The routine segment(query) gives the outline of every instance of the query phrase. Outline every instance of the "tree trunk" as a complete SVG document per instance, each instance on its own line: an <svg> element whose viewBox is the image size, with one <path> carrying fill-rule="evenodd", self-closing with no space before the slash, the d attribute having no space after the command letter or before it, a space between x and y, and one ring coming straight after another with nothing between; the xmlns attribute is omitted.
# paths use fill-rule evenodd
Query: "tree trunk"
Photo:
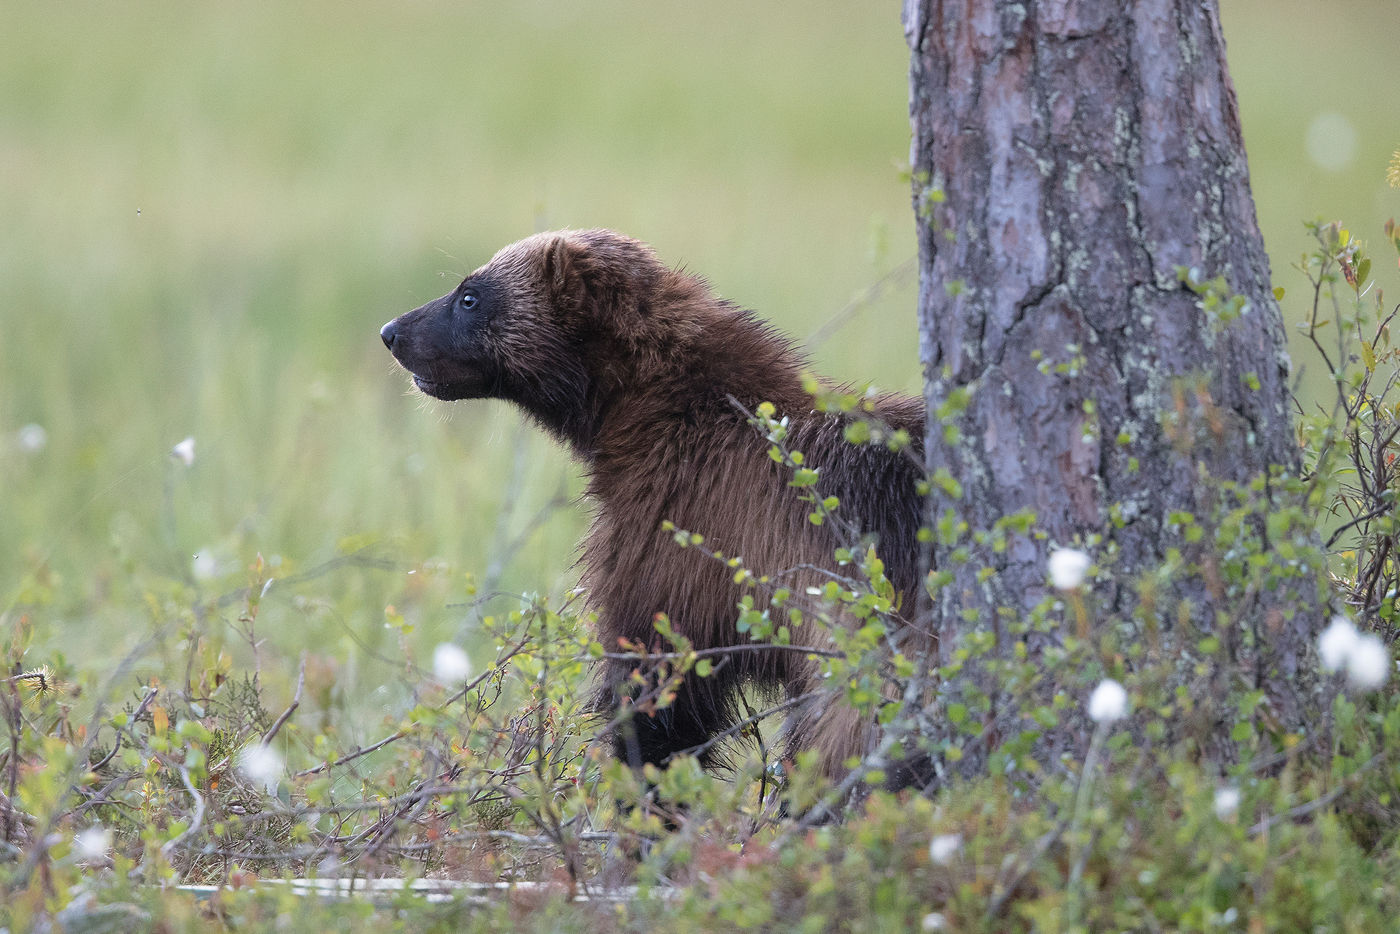
<svg viewBox="0 0 1400 934"><path fill-rule="evenodd" d="M1134 576L1163 564L1169 547L1181 547L1183 512L1200 522L1220 506L1220 481L1246 482L1275 466L1296 475L1299 458L1292 431L1284 332L1251 197L1235 97L1213 0L905 0L904 23L911 50L912 160L921 267L919 309L929 428L927 451L935 482L929 512L936 535L932 561L942 578L933 606L944 666L971 630L992 627L997 655L1012 651L1002 621L1051 595L1045 560L1055 546L1081 547L1112 577L1092 590L1096 608L1145 626ZM1293 680L1317 624L1315 581L1310 592L1263 595L1257 644L1238 653L1285 723L1297 725L1306 704ZM1185 622L1204 634L1216 631L1220 592L1207 567L1173 576L1171 618L1161 622L1168 644ZM1198 284L1217 276L1247 303L1234 321L1229 303L1207 312ZM1035 514L1034 531L985 536L1001 518L1026 510ZM945 694L992 689L979 660Z"/></svg>

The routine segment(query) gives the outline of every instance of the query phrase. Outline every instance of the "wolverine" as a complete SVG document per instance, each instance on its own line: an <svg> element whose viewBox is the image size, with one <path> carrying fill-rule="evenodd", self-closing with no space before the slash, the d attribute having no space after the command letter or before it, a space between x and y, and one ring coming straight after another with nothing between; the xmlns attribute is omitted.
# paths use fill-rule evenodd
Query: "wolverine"
<svg viewBox="0 0 1400 934"><path fill-rule="evenodd" d="M602 229L538 234L507 246L445 296L395 318L380 330L383 342L420 391L441 400L502 399L514 404L567 446L585 470L595 515L582 548L582 585L597 620L597 638L611 654L622 644L655 644L658 613L699 650L742 646L750 641L736 630L744 589L729 566L702 550L677 546L669 525L704 535L705 549L741 557L746 567L798 595L840 573L834 552L844 543L832 523L815 524L788 468L768 455L769 444L749 417L765 401L787 422L786 445L817 471L821 496L836 496L843 525L857 528L875 543L901 612L911 616L917 588L925 407L921 399L894 395L875 396L869 416L912 439L907 449L846 442L847 417L818 411L804 382L808 363L794 344L751 313L715 296L703 280L667 266L642 242ZM741 720L736 691L746 683L779 688L793 700L782 732L786 754L813 749L825 774L836 780L847 772L847 759L867 752L875 735L874 719L860 716L821 680L819 659L808 653L766 647L723 654L708 677L686 674L671 703L618 716L640 693L637 659L603 660L593 705L614 722L610 738L617 755L637 768L695 750L705 765L715 764L715 740ZM821 625L809 620L791 634L795 645L822 645Z"/></svg>

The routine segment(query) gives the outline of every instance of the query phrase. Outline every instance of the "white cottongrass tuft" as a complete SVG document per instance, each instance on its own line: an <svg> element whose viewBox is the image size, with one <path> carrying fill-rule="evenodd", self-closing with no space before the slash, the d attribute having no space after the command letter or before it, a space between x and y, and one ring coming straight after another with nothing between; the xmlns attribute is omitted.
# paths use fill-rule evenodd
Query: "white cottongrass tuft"
<svg viewBox="0 0 1400 934"><path fill-rule="evenodd" d="M191 466L195 459L195 439L192 437L187 437L176 444L170 451L170 456L174 459L182 463L187 467Z"/></svg>
<svg viewBox="0 0 1400 934"><path fill-rule="evenodd" d="M1128 694L1120 683L1112 679L1105 679L1094 689L1089 698L1087 706L1088 715L1096 722L1104 724L1113 722L1126 716L1128 709Z"/></svg>
<svg viewBox="0 0 1400 934"><path fill-rule="evenodd" d="M1052 584L1056 589L1064 591L1075 590L1082 586L1092 562L1088 554L1078 549L1064 548L1050 552L1047 564L1049 576Z"/></svg>
<svg viewBox="0 0 1400 934"><path fill-rule="evenodd" d="M962 834L941 834L934 836L931 840L929 847L930 858L938 865L947 865L962 846Z"/></svg>
<svg viewBox="0 0 1400 934"><path fill-rule="evenodd" d="M433 672L437 680L445 684L453 684L466 681L471 675L470 659L464 650L452 643L445 642L437 645L433 655Z"/></svg>
<svg viewBox="0 0 1400 934"><path fill-rule="evenodd" d="M1390 663L1387 648L1378 636L1369 633L1359 637L1348 656L1346 669L1348 682L1354 689L1370 691L1380 687L1387 679Z"/></svg>
<svg viewBox="0 0 1400 934"><path fill-rule="evenodd" d="M1217 817L1222 820L1227 820L1233 817L1238 810L1241 800L1240 790L1234 786L1225 786L1217 789L1214 798L1214 810Z"/></svg>
<svg viewBox="0 0 1400 934"><path fill-rule="evenodd" d="M221 572L221 564L217 558L210 549L204 549L192 556L191 565L191 573L196 580L203 581L211 580L219 576Z"/></svg>
<svg viewBox="0 0 1400 934"><path fill-rule="evenodd" d="M1335 671L1345 667L1349 656L1355 647L1360 635L1350 620L1344 616L1338 615L1333 617L1329 625L1318 637L1318 650L1324 670Z"/></svg>
<svg viewBox="0 0 1400 934"><path fill-rule="evenodd" d="M1358 147L1358 135L1355 127L1348 117L1336 111L1325 111L1315 115L1305 131L1304 146L1306 154L1315 165L1329 172L1338 172L1347 168L1355 159Z"/></svg>
<svg viewBox="0 0 1400 934"><path fill-rule="evenodd" d="M112 832L99 824L95 824L74 835L73 842L75 852L78 858L85 862L96 862L106 859L112 845L113 839Z"/></svg>
<svg viewBox="0 0 1400 934"><path fill-rule="evenodd" d="M36 423L29 423L20 428L16 436L17 443L20 450L26 454L37 454L46 447L48 440L48 434L44 427Z"/></svg>
<svg viewBox="0 0 1400 934"><path fill-rule="evenodd" d="M277 786L284 773L285 767L283 757L274 749L260 742L256 742L242 749L238 756L237 766L242 775L250 781L262 787L270 794L276 794Z"/></svg>
<svg viewBox="0 0 1400 934"><path fill-rule="evenodd" d="M1349 619L1338 614L1318 637L1318 651L1323 668L1328 671L1344 670L1350 687L1359 690L1373 690L1381 686L1388 678L1390 663L1387 647L1377 635L1360 633Z"/></svg>

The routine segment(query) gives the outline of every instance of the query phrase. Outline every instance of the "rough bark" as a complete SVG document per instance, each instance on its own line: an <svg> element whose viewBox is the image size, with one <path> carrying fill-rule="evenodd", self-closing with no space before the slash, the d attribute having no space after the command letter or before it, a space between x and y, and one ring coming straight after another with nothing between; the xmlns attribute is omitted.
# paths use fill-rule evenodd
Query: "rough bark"
<svg viewBox="0 0 1400 934"><path fill-rule="evenodd" d="M934 546L934 564L953 578L933 598L944 664L971 624L962 610L1033 605L1048 593L1044 560L1053 546L1083 546L1115 579L1094 595L1109 609L1125 612L1134 601L1133 574L1159 565L1173 540L1167 516L1178 510L1201 516L1212 508L1213 487L1204 477L1245 482L1274 466L1296 472L1283 328L1252 201L1236 103L1214 0L905 0L904 23L911 50L912 165L922 273L919 296L921 351L931 415L927 448L932 469L957 482L934 487L931 518L955 515L974 533L1019 510L1033 510L1042 536L1013 535L1002 552L945 531ZM1272 613L1268 649L1252 662L1284 719L1296 721L1305 706L1283 680L1294 676L1317 614ZM1228 325L1212 319L1177 271L1194 268L1203 280L1220 275L1249 306ZM1200 578L1173 583L1202 631L1212 631L1213 592Z"/></svg>

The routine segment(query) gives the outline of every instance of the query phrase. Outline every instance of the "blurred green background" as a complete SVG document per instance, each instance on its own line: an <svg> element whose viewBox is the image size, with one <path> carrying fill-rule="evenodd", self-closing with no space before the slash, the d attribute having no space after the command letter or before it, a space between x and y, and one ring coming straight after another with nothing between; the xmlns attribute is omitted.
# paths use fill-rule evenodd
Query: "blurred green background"
<svg viewBox="0 0 1400 934"><path fill-rule="evenodd" d="M281 578L371 543L393 569L353 568L268 593L259 623L268 658L309 647L344 664L343 689L374 682L355 658L413 658L470 624L468 574L513 591L566 589L584 514L578 507L532 519L557 493L576 494L581 485L565 454L501 404L432 405L410 391L376 336L383 321L443 292L502 245L541 228L607 225L652 242L664 259L704 273L719 292L805 337L914 252L908 193L907 57L896 2L821 0L794 8L745 0L529 2L59 3L7 0L0 18L0 608L0 642L20 620L34 628L33 663L51 656L98 667L159 625L169 634L213 625L189 606L244 584L259 553ZM1400 144L1400 96L1393 93L1400 5L1393 0L1224 0L1224 21L1262 223L1290 316L1302 313L1303 279L1288 267L1307 246L1300 220L1340 216L1363 238L1400 210L1400 191L1385 186L1385 163ZM813 352L825 373L917 391L913 287L891 289ZM167 455L187 435L197 443L189 468ZM385 629L385 605L392 603L417 630Z"/></svg>

